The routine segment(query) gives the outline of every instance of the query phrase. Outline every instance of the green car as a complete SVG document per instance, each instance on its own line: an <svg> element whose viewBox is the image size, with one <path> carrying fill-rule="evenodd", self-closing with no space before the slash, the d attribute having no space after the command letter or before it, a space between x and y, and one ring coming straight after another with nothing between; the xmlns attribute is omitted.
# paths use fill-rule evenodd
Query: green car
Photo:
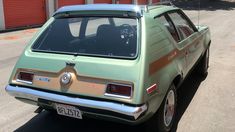
<svg viewBox="0 0 235 132"><path fill-rule="evenodd" d="M206 75L209 61L210 32L208 26L195 26L181 9L173 6L161 5L149 5L143 6L135 5L93 4L85 5L68 6L60 8L47 22L33 38L28 45L16 64L9 80L9 85L6 86L6 91L17 99L21 101L39 106L38 112L45 110L51 111L55 110L58 114L80 119L88 117L113 121L129 124L137 124L144 123L146 128L150 131L170 131L175 118L177 99L177 89L184 80L191 70L195 67L200 75Z"/></svg>

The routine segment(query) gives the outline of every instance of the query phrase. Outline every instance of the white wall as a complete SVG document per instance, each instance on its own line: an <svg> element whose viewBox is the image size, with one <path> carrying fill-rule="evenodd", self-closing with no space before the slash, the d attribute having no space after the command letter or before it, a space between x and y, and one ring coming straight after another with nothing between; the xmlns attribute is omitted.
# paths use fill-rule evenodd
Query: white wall
<svg viewBox="0 0 235 132"><path fill-rule="evenodd" d="M4 13L3 4L3 0L0 0L0 30L4 30L5 28L5 22Z"/></svg>
<svg viewBox="0 0 235 132"><path fill-rule="evenodd" d="M93 4L94 2L94 0L86 0L86 4Z"/></svg>
<svg viewBox="0 0 235 132"><path fill-rule="evenodd" d="M47 13L47 17L48 19L54 14L55 10L55 0L46 0Z"/></svg>
<svg viewBox="0 0 235 132"><path fill-rule="evenodd" d="M138 0L132 0L133 5L134 4L138 4Z"/></svg>

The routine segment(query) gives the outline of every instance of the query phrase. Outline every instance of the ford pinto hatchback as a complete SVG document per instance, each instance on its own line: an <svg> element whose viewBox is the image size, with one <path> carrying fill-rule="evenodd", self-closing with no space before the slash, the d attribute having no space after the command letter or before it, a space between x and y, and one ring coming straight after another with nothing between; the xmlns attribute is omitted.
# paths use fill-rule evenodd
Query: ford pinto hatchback
<svg viewBox="0 0 235 132"><path fill-rule="evenodd" d="M176 7L164 5L150 5L146 6L128 5L96 4L98 5L82 5L62 7L54 15L41 29L34 37L28 45L15 66L6 89L8 93L21 101L39 106L38 112L45 110L51 111L55 110L58 114L75 118L82 119L88 117L113 121L129 124L137 124L144 123L145 128L149 131L170 131L175 118L175 114L177 110L177 94L176 90L191 70L195 67L199 74L203 75L207 74L209 57L210 35L208 27L204 26L195 26L183 12Z"/></svg>

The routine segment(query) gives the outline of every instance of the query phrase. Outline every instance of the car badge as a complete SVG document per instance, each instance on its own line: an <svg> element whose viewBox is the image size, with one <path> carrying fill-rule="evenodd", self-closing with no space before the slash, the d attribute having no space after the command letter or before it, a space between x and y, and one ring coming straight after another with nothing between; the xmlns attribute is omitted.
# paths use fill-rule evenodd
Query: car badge
<svg viewBox="0 0 235 132"><path fill-rule="evenodd" d="M50 82L51 79L47 77L38 76L34 78L36 79L36 80L44 82Z"/></svg>
<svg viewBox="0 0 235 132"><path fill-rule="evenodd" d="M67 72L63 73L63 74L60 79L60 82L65 85L69 84L71 81L72 77L71 73Z"/></svg>

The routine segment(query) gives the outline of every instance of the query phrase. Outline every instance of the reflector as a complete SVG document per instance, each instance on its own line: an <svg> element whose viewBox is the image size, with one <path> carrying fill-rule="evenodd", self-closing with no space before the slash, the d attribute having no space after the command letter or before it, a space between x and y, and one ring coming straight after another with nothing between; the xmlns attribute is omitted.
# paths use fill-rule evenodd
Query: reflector
<svg viewBox="0 0 235 132"><path fill-rule="evenodd" d="M157 84L154 84L148 88L146 89L148 90L146 90L148 94L150 94L156 90L157 90Z"/></svg>

